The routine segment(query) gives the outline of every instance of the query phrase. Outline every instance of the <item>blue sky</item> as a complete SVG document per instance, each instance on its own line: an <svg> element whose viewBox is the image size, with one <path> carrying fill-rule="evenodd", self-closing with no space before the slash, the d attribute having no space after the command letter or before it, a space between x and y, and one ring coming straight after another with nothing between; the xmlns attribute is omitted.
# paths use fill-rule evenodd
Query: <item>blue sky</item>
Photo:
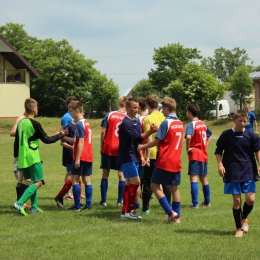
<svg viewBox="0 0 260 260"><path fill-rule="evenodd" d="M74 49L79 49L82 54L97 61L95 67L108 77L113 79L120 89L120 95L126 95L136 83L143 78L147 78L147 74L154 66L152 58L155 49L171 43L179 43L186 47L197 48L204 57L213 56L215 49L221 47L231 49L235 47L244 48L255 65L260 65L260 36L259 32L260 16L260 0L254 0L247 1L241 0L148 0L76 0L72 1L64 0L40 0L34 1L28 0L22 1L10 0L1 2L0 25L4 25L8 22L23 24L27 33L40 39L51 38L55 40L67 39Z"/></svg>

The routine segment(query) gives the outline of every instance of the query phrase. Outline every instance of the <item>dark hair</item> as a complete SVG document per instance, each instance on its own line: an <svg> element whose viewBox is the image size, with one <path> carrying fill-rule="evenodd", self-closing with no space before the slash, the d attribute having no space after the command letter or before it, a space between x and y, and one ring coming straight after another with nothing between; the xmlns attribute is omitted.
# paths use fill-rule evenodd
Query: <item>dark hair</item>
<svg viewBox="0 0 260 260"><path fill-rule="evenodd" d="M131 102L132 104L133 102L138 103L138 100L135 98L128 98L126 102L126 107L130 107L131 106Z"/></svg>
<svg viewBox="0 0 260 260"><path fill-rule="evenodd" d="M145 111L146 109L146 103L145 98L140 97L138 98L137 99L137 100L142 111Z"/></svg>
<svg viewBox="0 0 260 260"><path fill-rule="evenodd" d="M71 103L73 101L77 101L77 98L74 96L68 96L66 100L66 106L70 105L68 104Z"/></svg>
<svg viewBox="0 0 260 260"><path fill-rule="evenodd" d="M193 117L198 117L200 110L200 109L199 105L195 104L191 104L186 107L188 112L189 112L191 113Z"/></svg>
<svg viewBox="0 0 260 260"><path fill-rule="evenodd" d="M84 113L84 111L82 103L78 101L71 101L68 106L69 109L73 109L74 110L78 109L81 113Z"/></svg>

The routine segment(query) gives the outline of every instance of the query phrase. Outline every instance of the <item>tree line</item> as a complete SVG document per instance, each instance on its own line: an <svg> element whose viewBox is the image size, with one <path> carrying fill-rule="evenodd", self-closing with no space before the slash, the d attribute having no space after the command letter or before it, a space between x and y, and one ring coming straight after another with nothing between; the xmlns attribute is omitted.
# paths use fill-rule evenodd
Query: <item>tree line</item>
<svg viewBox="0 0 260 260"><path fill-rule="evenodd" d="M203 58L197 48L186 48L179 43L172 43L154 50L153 60L156 67L148 72L148 79L140 79L128 94L133 97L145 97L149 94L156 93L161 98L168 95L177 101L177 112L181 119L186 119L186 106L190 103L198 103L201 108L201 118L209 116L209 111L215 108L214 102L217 97L222 98L227 90L231 90L231 97L241 108L243 103L251 101L250 96L254 90L252 81L248 74L260 68L255 66L244 49L236 47L231 50L221 47L216 49L213 57ZM0 27L0 34L42 75L37 79L31 79L31 97L36 99L40 104L40 115L45 116L61 116L66 109L65 104L66 96L75 95L84 105L85 112L87 117L101 117L108 111L117 109L119 94L119 89L117 85L94 67L96 61L87 58L77 50L73 48L66 39L55 41L51 39L41 39L28 35L22 24L7 23Z"/></svg>

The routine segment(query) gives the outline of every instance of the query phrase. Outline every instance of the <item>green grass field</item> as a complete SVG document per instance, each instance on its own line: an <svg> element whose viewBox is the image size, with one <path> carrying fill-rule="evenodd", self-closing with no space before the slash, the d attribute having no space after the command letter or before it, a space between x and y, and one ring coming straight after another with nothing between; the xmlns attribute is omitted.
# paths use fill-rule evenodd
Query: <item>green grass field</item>
<svg viewBox="0 0 260 260"><path fill-rule="evenodd" d="M2 168L0 187L1 201L0 205L1 227L0 259L139 259L260 259L260 251L257 240L260 235L258 221L260 201L257 199L253 210L249 217L250 231L242 238L234 238L235 227L232 212L232 197L223 194L223 183L217 172L217 166L214 153L217 136L225 129L232 125L229 120L207 122L214 134L214 138L209 147L208 177L211 187L212 207L195 210L187 208L191 204L189 179L187 175L187 166L188 162L183 148L183 157L182 182L180 189L182 198L181 215L181 223L166 224L161 221L167 218L155 198L151 201L150 208L151 214L143 217L141 221L120 218L120 208L116 207L117 189L117 173L112 170L109 180L108 207L100 207L96 206L100 199L100 192L99 188L101 176L99 148L100 120L90 120L93 130L94 167L92 176L93 192L93 207L91 211L74 212L66 211L57 207L54 198L64 183L65 168L61 164L61 147L58 142L50 145L41 144L40 148L46 184L39 189L39 205L44 213L33 214L28 213L28 217L24 217L11 207L16 199L15 187L16 183L13 173L13 138L9 137L8 132L12 126L13 120L0 121L0 163ZM59 128L59 119L38 118L49 135ZM73 202L65 201L65 206L70 206ZM202 200L202 190L200 185L200 203Z"/></svg>

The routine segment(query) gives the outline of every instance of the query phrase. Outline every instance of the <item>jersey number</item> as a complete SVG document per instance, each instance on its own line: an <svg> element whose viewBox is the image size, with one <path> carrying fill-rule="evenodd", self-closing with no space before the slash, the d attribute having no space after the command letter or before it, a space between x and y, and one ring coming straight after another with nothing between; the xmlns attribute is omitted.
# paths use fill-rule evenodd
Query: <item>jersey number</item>
<svg viewBox="0 0 260 260"><path fill-rule="evenodd" d="M182 132L176 132L176 135L178 138L175 149L176 150L180 149L179 148L180 143L182 138Z"/></svg>
<svg viewBox="0 0 260 260"><path fill-rule="evenodd" d="M114 132L115 136L118 137L119 135L119 127L122 122L118 122L116 125L116 128Z"/></svg>
<svg viewBox="0 0 260 260"><path fill-rule="evenodd" d="M206 142L207 138L206 133L205 131L201 131L199 132L202 138L204 146L206 146Z"/></svg>

